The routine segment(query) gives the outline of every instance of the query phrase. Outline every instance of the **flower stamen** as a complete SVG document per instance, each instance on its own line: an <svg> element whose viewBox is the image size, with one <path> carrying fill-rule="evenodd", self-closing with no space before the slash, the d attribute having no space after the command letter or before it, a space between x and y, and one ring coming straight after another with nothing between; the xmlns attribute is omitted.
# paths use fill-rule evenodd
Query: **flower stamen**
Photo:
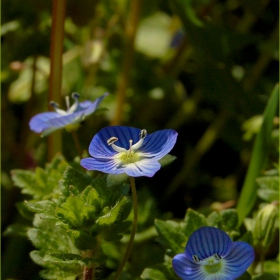
<svg viewBox="0 0 280 280"><path fill-rule="evenodd" d="M192 258L195 263L201 262L200 261L200 260L198 256L197 255L193 255Z"/></svg>

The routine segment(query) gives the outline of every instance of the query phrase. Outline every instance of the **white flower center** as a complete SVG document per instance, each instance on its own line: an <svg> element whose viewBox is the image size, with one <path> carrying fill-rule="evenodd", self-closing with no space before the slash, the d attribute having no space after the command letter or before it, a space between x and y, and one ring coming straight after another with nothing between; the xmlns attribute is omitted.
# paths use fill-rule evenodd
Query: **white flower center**
<svg viewBox="0 0 280 280"><path fill-rule="evenodd" d="M119 153L118 156L118 158L123 162L121 163L127 164L136 162L139 158L139 154L135 152L142 146L142 145L147 134L147 131L144 129L140 131L140 133L139 137L140 137L139 141L132 145L133 144L133 140L129 140L129 149L126 149L122 147L117 146L115 143L118 139L118 138L113 136L107 140L107 144L111 146L115 151Z"/></svg>
<svg viewBox="0 0 280 280"><path fill-rule="evenodd" d="M77 110L79 103L78 98L79 100L80 95L78 93L74 93L73 92L72 97L74 100L74 102L72 106L70 107L69 95L65 97L66 101L67 110L66 111L58 108L59 106L56 102L52 101L51 100L50 104L54 109L56 112L57 113L63 116L68 115L73 113Z"/></svg>
<svg viewBox="0 0 280 280"><path fill-rule="evenodd" d="M216 253L215 254L203 260L200 260L197 255L193 255L192 258L194 262L202 266L204 269L206 273L211 274L217 273L222 271L223 266L223 260L221 256Z"/></svg>

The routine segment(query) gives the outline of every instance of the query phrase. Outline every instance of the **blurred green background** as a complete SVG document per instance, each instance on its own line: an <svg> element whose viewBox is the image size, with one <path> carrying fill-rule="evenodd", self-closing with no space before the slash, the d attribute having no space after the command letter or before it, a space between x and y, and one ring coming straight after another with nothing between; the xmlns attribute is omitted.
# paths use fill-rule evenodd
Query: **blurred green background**
<svg viewBox="0 0 280 280"><path fill-rule="evenodd" d="M66 7L63 64L62 96L59 107L65 108L64 97L78 91L82 100L93 100L108 91L110 95L104 99L101 107L109 110L90 117L81 126L77 134L85 152L94 134L104 126L118 124L147 129L148 133L165 128L175 129L179 133L178 140L171 154L176 156L177 160L157 173L152 179L138 178L136 182L138 190L145 192L156 202L158 213L167 213L181 219L189 206L206 214L213 210L219 210L235 206L246 172L250 158L253 140L262 122L262 114L272 89L278 81L279 55L278 51L279 13L279 0L181 0L171 1L157 0L113 1L67 0ZM52 1L36 1L2 0L2 70L1 74L2 98L2 232L10 223L25 222L16 209L16 203L26 198L13 185L10 178L10 170L16 168L31 169L38 165L43 167L47 159L48 142L29 130L28 122L33 115L48 110L48 100L52 11ZM40 279L37 275L38 267L32 264L27 253L33 248L25 237L2 237L2 279ZM71 135L62 131L63 154L70 162L77 154ZM272 148L271 162L277 162L276 148ZM274 119L275 128L279 125L279 118Z"/></svg>

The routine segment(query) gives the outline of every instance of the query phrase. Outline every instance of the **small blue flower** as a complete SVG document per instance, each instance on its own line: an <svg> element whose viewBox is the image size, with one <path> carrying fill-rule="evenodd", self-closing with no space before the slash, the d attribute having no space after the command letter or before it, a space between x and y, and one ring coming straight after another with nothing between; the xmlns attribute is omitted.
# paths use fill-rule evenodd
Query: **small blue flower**
<svg viewBox="0 0 280 280"><path fill-rule="evenodd" d="M125 173L132 177L146 176L151 177L162 167L158 161L167 154L168 154L175 144L177 137L177 132L173 130L168 129L157 131L149 135L145 129L141 130L137 128L122 126L112 126L110 127L105 127L93 137L89 147L89 152L92 158L86 158L81 160L81 165L88 170L96 170L112 174L120 174Z"/></svg>
<svg viewBox="0 0 280 280"><path fill-rule="evenodd" d="M77 130L80 122L84 120L86 117L94 112L102 101L108 94L107 92L93 102L89 101L80 102L78 101L79 97L80 97L78 93L73 93L72 98L74 99L74 103L71 107L68 105L68 109L65 111L58 108L58 104L52 101L50 105L54 108L55 112L46 112L35 115L30 121L29 124L31 130L37 133L41 133L41 136L46 136L54 131L59 129L64 128L69 131ZM67 103L69 104L69 99L66 99Z"/></svg>
<svg viewBox="0 0 280 280"><path fill-rule="evenodd" d="M191 234L185 249L185 253L182 253L175 256L172 261L173 268L176 274L183 280L232 280L237 278L244 273L254 260L254 250L250 245L244 242L233 242L227 234L221 230L213 227L202 227Z"/></svg>

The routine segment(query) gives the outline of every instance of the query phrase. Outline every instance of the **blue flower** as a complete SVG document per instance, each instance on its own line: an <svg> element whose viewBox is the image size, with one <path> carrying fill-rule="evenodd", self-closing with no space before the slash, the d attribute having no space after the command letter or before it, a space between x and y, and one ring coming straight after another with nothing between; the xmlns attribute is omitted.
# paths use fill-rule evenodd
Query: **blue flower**
<svg viewBox="0 0 280 280"><path fill-rule="evenodd" d="M221 230L213 227L202 227L191 234L184 252L175 256L172 261L173 268L176 274L183 280L232 280L237 278L242 275L254 260L254 250L250 245L244 242L233 242L227 234Z"/></svg>
<svg viewBox="0 0 280 280"><path fill-rule="evenodd" d="M132 177L146 176L151 177L162 167L158 161L167 154L168 154L175 144L177 137L177 132L173 130L168 129L157 131L149 135L145 129L141 130L137 128L122 126L112 126L110 127L105 127L93 137L89 147L89 152L92 158L86 158L81 160L81 165L88 170L96 170L112 174L120 174L125 173Z"/></svg>
<svg viewBox="0 0 280 280"><path fill-rule="evenodd" d="M69 99L66 99L68 109L65 111L58 108L58 104L52 101L50 105L54 108L55 112L46 112L35 115L30 121L29 124L31 130L37 133L41 133L41 136L46 136L54 131L59 129L64 128L69 131L77 130L80 122L84 120L86 117L94 112L102 101L108 94L107 92L93 102L89 101L80 102L78 101L79 97L80 97L78 93L73 93L72 98L74 99L74 103L70 108L69 103Z"/></svg>

